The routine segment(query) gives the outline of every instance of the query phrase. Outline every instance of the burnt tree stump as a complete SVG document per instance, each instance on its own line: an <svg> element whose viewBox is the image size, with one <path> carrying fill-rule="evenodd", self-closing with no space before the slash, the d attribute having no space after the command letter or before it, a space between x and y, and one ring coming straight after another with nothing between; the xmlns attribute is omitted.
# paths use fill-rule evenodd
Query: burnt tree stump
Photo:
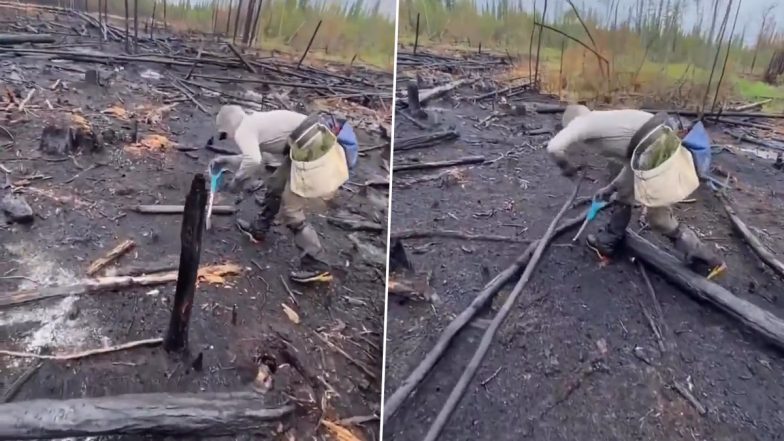
<svg viewBox="0 0 784 441"><path fill-rule="evenodd" d="M193 180L185 202L181 232L181 251L177 282L169 328L164 341L164 348L168 351L181 351L188 348L188 334L189 322L193 305L199 265L203 232L205 228L207 195L206 180L202 174L196 174Z"/></svg>
<svg viewBox="0 0 784 441"><path fill-rule="evenodd" d="M417 83L412 81L408 83L407 90L407 94L408 106L410 114L414 117L420 119L427 119L428 115L422 108L420 103L419 90Z"/></svg>
<svg viewBox="0 0 784 441"><path fill-rule="evenodd" d="M96 134L89 122L78 114L71 114L66 116L56 118L48 123L43 129L39 147L41 151L49 155L64 156L80 153L92 153L101 149L103 145L103 140L101 134Z"/></svg>

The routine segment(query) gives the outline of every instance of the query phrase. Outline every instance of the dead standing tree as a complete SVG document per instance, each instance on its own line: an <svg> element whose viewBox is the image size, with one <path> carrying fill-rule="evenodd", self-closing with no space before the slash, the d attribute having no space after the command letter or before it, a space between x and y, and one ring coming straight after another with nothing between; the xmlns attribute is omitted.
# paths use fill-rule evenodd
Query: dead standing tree
<svg viewBox="0 0 784 441"><path fill-rule="evenodd" d="M778 49L774 54L769 63L764 75L764 81L769 84L775 85L779 76L784 74L784 50Z"/></svg>
<svg viewBox="0 0 784 441"><path fill-rule="evenodd" d="M193 305L201 251L202 236L205 228L207 195L206 182L203 174L197 174L193 179L190 191L186 198L181 233L181 253L175 294L169 328L164 343L164 348L168 351L180 351L188 348L188 329L191 312Z"/></svg>
<svg viewBox="0 0 784 441"><path fill-rule="evenodd" d="M312 35L304 52L297 65L297 69L299 69L302 63L307 55L316 36L319 30L322 23L322 19L321 21L320 19Z"/></svg>
<svg viewBox="0 0 784 441"><path fill-rule="evenodd" d="M540 26L538 38L535 69L533 85L536 90L540 90L539 77L540 53L541 49L543 30ZM544 6L542 16L542 23L545 23L548 4L547 0L544 0Z"/></svg>
<svg viewBox="0 0 784 441"><path fill-rule="evenodd" d="M243 5L243 1L239 0L235 15L232 42L236 44L237 39L237 35L239 27L240 12L241 12Z"/></svg>
<svg viewBox="0 0 784 441"><path fill-rule="evenodd" d="M157 1L153 1L153 5L152 14L150 20L150 39L154 41L154 33L155 21L157 5Z"/></svg>
<svg viewBox="0 0 784 441"><path fill-rule="evenodd" d="M259 0L257 6L255 13L255 16L252 27L253 29L253 33L250 42L251 46L256 46L257 40L259 33L260 18L263 2L263 0Z"/></svg>
<svg viewBox="0 0 784 441"><path fill-rule="evenodd" d="M225 35L228 36L230 31L230 25L232 12L233 0L229 0L228 9L227 13L225 31Z"/></svg>
<svg viewBox="0 0 784 441"><path fill-rule="evenodd" d="M124 0L125 18L125 49L126 53L130 53L130 43L129 20L129 0Z"/></svg>
<svg viewBox="0 0 784 441"><path fill-rule="evenodd" d="M138 0L134 0L134 53L138 53Z"/></svg>
<svg viewBox="0 0 784 441"><path fill-rule="evenodd" d="M246 46L250 45L251 32L251 28L254 9L256 4L256 0L250 0L248 3L247 11L245 16L243 36L242 43Z"/></svg>

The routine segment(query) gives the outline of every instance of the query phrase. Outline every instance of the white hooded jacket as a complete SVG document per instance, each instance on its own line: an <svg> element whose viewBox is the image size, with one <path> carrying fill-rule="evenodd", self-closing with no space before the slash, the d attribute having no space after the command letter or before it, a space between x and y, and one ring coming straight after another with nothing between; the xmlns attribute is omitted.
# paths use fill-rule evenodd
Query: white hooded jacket
<svg viewBox="0 0 784 441"><path fill-rule="evenodd" d="M286 110L277 110L247 114L240 106L232 105L226 105L221 108L216 119L218 132L225 132L229 138L234 140L241 152L240 158L226 157L219 158L220 162L232 164L238 167L235 177L236 182L241 182L253 176L263 165L262 152L279 155L285 152L288 136L306 119L306 115Z"/></svg>

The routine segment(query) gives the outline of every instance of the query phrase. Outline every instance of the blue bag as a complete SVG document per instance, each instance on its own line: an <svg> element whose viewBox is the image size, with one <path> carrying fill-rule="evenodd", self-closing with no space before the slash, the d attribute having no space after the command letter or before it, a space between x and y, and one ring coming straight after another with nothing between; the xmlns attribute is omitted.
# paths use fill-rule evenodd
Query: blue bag
<svg viewBox="0 0 784 441"><path fill-rule="evenodd" d="M692 154L697 172L699 176L704 177L708 176L710 171L711 157L711 142L707 132L702 122L697 122L691 129L687 135L682 139L682 145L689 150Z"/></svg>
<svg viewBox="0 0 784 441"><path fill-rule="evenodd" d="M344 149L346 156L347 164L349 169L353 168L356 164L358 156L358 142L353 128L346 121L342 126L337 136L337 141Z"/></svg>

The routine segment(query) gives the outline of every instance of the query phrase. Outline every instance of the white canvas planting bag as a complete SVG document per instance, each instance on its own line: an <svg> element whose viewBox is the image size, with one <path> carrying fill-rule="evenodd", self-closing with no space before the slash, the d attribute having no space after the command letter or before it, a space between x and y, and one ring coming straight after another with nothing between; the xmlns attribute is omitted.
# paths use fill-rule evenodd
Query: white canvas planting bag
<svg viewBox="0 0 784 441"><path fill-rule="evenodd" d="M292 163L290 182L290 188L293 193L306 198L316 198L329 196L337 190L349 179L349 173L344 150L337 142L335 135L323 124L315 124L302 133L298 138L288 140L291 147L290 156Z"/></svg>
<svg viewBox="0 0 784 441"><path fill-rule="evenodd" d="M685 199L699 187L699 181L691 153L681 145L680 140L674 132L668 126L662 125L651 130L634 149L631 161L631 165L634 175L634 181L635 199L643 205L649 207L662 207L671 205ZM666 160L661 156L667 154ZM652 162L655 166L649 169Z"/></svg>

